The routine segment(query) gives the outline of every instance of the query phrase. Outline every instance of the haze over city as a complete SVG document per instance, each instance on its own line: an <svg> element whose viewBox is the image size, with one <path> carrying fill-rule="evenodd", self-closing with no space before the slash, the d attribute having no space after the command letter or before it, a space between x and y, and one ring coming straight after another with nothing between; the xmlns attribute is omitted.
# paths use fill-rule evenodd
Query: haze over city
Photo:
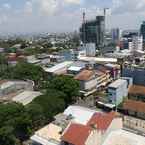
<svg viewBox="0 0 145 145"><path fill-rule="evenodd" d="M86 13L86 17L89 18L93 17L100 13L102 8L106 7L110 8L107 19L107 27L119 27L123 29L138 29L140 23L144 20L145 14L145 0L88 0L10 0L12 1L6 0L0 0L0 33L18 33L45 32L68 32L78 30L82 22L82 12L85 11Z"/></svg>

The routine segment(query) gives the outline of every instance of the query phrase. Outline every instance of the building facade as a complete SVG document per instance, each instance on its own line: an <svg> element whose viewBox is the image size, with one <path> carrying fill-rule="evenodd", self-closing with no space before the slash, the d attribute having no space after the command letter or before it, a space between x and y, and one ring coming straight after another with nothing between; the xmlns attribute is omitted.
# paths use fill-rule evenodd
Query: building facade
<svg viewBox="0 0 145 145"><path fill-rule="evenodd" d="M143 23L141 25L140 32L143 37L143 42L145 45L145 21L143 21Z"/></svg>

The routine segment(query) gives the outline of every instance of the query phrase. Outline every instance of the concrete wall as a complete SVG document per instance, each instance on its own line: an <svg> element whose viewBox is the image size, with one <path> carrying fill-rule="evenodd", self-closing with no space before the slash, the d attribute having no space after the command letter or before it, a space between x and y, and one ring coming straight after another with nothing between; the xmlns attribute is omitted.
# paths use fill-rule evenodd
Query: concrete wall
<svg viewBox="0 0 145 145"><path fill-rule="evenodd" d="M144 133L145 133L145 120L138 119L133 117L128 116L124 116L123 123L125 127L140 131ZM143 113L142 115L144 115Z"/></svg>
<svg viewBox="0 0 145 145"><path fill-rule="evenodd" d="M85 90L85 91L94 89L95 87L96 89L97 83L97 79L95 78L92 79L87 81L80 81L80 90Z"/></svg>

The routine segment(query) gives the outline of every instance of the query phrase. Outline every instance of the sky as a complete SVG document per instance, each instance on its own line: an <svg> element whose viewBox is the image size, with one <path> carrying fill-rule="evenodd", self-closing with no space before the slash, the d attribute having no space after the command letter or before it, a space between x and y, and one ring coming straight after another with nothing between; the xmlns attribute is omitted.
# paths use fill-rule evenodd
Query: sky
<svg viewBox="0 0 145 145"><path fill-rule="evenodd" d="M139 29L140 25L145 19L145 0L0 0L0 33L20 33L43 32L68 32L78 30L82 22L82 14L84 10L86 13L86 19L93 19L97 15L103 14L103 7L110 8L107 13L106 28L113 28L118 27L122 29Z"/></svg>

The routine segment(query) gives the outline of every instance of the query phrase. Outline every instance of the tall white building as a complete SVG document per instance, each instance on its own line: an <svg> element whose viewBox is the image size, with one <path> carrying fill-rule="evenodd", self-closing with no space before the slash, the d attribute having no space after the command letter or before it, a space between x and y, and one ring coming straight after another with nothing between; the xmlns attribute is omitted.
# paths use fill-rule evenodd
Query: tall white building
<svg viewBox="0 0 145 145"><path fill-rule="evenodd" d="M128 42L128 48L132 53L133 49L133 42Z"/></svg>
<svg viewBox="0 0 145 145"><path fill-rule="evenodd" d="M142 51L143 49L143 37L141 36L134 36L132 39L132 51L137 51L138 50Z"/></svg>
<svg viewBox="0 0 145 145"><path fill-rule="evenodd" d="M95 43L87 43L86 46L86 56L88 56L92 57L96 55L96 48Z"/></svg>

